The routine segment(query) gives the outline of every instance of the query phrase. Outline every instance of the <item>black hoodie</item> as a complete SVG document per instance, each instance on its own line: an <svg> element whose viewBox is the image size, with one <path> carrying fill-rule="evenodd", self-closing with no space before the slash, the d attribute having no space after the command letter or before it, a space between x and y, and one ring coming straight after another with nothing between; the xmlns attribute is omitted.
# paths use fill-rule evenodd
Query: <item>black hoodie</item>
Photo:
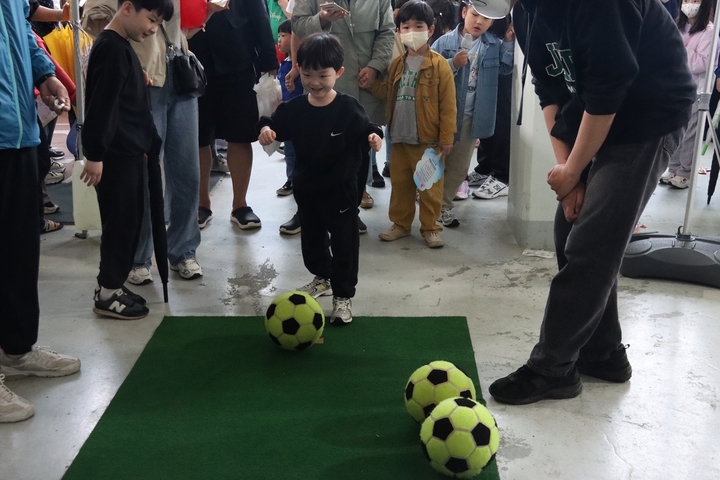
<svg viewBox="0 0 720 480"><path fill-rule="evenodd" d="M696 98L696 88L688 68L686 50L675 23L658 0L520 0L512 13L519 44L527 57L541 106L556 104L560 107L552 135L572 145L575 141L584 111L596 115L617 114L604 145L642 142L674 131L688 123L692 104Z"/></svg>

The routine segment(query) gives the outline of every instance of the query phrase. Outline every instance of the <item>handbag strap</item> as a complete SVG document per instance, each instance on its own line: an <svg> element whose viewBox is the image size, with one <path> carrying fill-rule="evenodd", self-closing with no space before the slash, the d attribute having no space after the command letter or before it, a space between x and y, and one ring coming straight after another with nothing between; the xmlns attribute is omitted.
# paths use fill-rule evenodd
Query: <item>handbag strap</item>
<svg viewBox="0 0 720 480"><path fill-rule="evenodd" d="M164 27L163 23L160 24L160 29L166 41L168 48L177 54L178 50L176 46L171 42Z"/></svg>

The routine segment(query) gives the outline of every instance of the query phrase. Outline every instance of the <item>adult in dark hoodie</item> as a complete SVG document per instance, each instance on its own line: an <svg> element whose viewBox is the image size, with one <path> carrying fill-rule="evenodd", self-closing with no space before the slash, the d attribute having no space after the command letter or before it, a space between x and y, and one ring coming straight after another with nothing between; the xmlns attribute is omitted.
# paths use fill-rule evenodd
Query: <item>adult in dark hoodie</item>
<svg viewBox="0 0 720 480"><path fill-rule="evenodd" d="M617 305L617 276L624 253L638 219L682 137L697 93L688 69L684 46L673 20L658 0L520 0L514 9L514 26L531 70L558 164L548 173L548 182L560 201L555 219L555 239L559 270L551 285L539 338L525 366L490 385L490 394L503 404L527 404L546 398L572 398L582 391L580 373L617 383L629 380L632 371L622 341Z"/></svg>

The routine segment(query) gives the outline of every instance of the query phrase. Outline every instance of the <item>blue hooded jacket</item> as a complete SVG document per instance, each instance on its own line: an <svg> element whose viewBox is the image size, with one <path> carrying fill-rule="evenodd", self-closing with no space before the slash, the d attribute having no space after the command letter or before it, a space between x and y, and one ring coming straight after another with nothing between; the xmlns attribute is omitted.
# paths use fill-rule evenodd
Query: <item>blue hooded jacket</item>
<svg viewBox="0 0 720 480"><path fill-rule="evenodd" d="M39 145L39 133L34 92L34 81L45 75L55 73L54 65L37 44L29 23L26 19L29 14L29 5L27 0L2 0L0 6L0 150L25 148Z"/></svg>

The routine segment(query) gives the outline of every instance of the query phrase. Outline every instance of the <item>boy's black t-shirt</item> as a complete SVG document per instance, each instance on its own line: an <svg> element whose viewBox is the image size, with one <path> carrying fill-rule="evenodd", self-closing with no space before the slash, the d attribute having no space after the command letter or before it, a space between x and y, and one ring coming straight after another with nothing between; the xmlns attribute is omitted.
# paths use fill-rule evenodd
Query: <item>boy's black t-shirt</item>
<svg viewBox="0 0 720 480"><path fill-rule="evenodd" d="M139 59L128 41L112 30L104 30L95 41L89 58L86 82L86 90L85 121L82 134L82 143L85 155L89 161L103 161L105 157L121 157L140 156L149 152L157 135L150 107L148 88Z"/></svg>
<svg viewBox="0 0 720 480"><path fill-rule="evenodd" d="M382 136L382 131L371 123L364 109L355 98L338 92L335 99L327 106L317 107L310 104L306 94L279 105L271 117L262 117L258 124L258 133L264 126L268 126L276 132L278 141L292 141L295 150L296 158L292 181L294 190L299 193L325 191L340 188L346 189L349 194L357 190L357 177L363 154L369 151L368 137L372 132Z"/></svg>

